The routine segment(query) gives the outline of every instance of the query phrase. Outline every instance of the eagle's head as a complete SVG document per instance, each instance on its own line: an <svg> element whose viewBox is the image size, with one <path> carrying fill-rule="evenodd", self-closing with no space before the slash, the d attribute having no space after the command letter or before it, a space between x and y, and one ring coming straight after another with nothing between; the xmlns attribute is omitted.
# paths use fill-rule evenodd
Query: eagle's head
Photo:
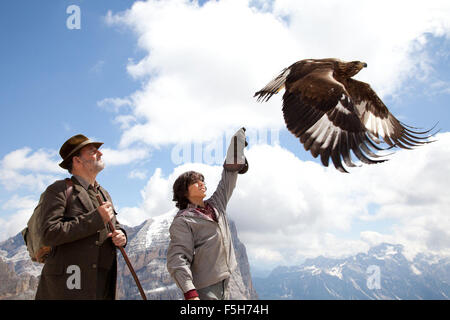
<svg viewBox="0 0 450 320"><path fill-rule="evenodd" d="M344 62L340 61L342 62L339 62L339 68L342 74L349 78L355 75L363 68L367 67L367 63L359 61Z"/></svg>

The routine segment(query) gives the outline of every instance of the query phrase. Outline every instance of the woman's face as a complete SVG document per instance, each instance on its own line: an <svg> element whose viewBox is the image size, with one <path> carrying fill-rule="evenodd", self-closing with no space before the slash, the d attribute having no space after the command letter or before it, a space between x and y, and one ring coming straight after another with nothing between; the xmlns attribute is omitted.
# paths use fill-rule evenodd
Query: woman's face
<svg viewBox="0 0 450 320"><path fill-rule="evenodd" d="M206 186L204 182L200 180L197 180L196 182L188 186L188 194L187 198L189 199L193 198L202 199L206 196Z"/></svg>

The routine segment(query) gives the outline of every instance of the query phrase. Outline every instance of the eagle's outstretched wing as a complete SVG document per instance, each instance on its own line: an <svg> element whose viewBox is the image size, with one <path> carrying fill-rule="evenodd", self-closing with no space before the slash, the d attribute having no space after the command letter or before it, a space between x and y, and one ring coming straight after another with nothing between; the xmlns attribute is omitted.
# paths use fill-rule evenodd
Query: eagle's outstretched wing
<svg viewBox="0 0 450 320"><path fill-rule="evenodd" d="M334 165L340 171L347 172L343 166L341 160L348 166L352 167L356 165L351 161L350 150L364 163L373 163L384 162L377 155L370 150L369 146L379 149L371 140L361 122L350 96L343 85L334 79L332 69L324 67L316 69L294 82L290 82L288 77L286 83L286 91L283 97L283 113L288 130L293 134L298 137L306 150L310 150L314 157L320 156L321 161L324 166L328 166L330 156Z"/></svg>
<svg viewBox="0 0 450 320"><path fill-rule="evenodd" d="M369 84L349 78L346 87L358 112L361 121L363 125L373 136L377 138L381 137L391 148L395 146L406 149L431 142L426 140L432 136L427 135L434 127L429 130L420 132L413 130L413 128L402 123L393 116L382 101L370 86Z"/></svg>
<svg viewBox="0 0 450 320"><path fill-rule="evenodd" d="M254 94L254 97L258 97L256 101L260 101L264 102L269 100L272 96L272 95L277 94L280 90L284 88L285 83L286 79L289 74L291 69L289 68L284 68L278 76L271 81L263 88L259 91Z"/></svg>

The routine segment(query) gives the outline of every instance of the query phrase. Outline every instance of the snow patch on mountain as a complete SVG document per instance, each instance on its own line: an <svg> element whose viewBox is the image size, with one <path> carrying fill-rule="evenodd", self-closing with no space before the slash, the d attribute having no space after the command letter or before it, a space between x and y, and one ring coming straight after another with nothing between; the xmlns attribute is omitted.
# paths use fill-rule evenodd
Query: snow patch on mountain
<svg viewBox="0 0 450 320"><path fill-rule="evenodd" d="M415 265L411 265L411 269L413 273L417 275L421 275L422 273Z"/></svg>
<svg viewBox="0 0 450 320"><path fill-rule="evenodd" d="M128 245L131 251L136 252L134 253L144 251L149 248L153 246L158 246L163 242L167 242L167 237L169 228L175 215L178 210L174 209L166 213L158 216L153 217L147 220L143 226L132 240Z"/></svg>
<svg viewBox="0 0 450 320"><path fill-rule="evenodd" d="M146 231L145 243L145 247L148 248L152 245L153 242L166 237L168 230L175 215L178 210L172 210L167 213L153 218Z"/></svg>
<svg viewBox="0 0 450 320"><path fill-rule="evenodd" d="M310 273L313 275L317 275L321 273L322 271L321 269L313 265L314 266L308 266L303 269L306 271L312 272Z"/></svg>
<svg viewBox="0 0 450 320"><path fill-rule="evenodd" d="M346 263L344 263L337 265L330 269L326 269L325 272L326 273L332 276L334 276L342 280L343 278L342 272L344 264Z"/></svg>

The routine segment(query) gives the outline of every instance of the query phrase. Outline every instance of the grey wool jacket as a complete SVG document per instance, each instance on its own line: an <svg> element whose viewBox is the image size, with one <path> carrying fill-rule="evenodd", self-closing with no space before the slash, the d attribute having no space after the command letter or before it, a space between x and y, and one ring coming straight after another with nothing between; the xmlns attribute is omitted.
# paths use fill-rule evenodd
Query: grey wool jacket
<svg viewBox="0 0 450 320"><path fill-rule="evenodd" d="M222 176L217 188L211 197L204 201L214 208L218 223L196 210L194 204L178 212L174 218L170 228L170 241L167 253L167 267L170 274L180 289L185 293L190 290L203 288L228 278L237 266L226 210L227 204L235 187L238 173L222 170Z"/></svg>

